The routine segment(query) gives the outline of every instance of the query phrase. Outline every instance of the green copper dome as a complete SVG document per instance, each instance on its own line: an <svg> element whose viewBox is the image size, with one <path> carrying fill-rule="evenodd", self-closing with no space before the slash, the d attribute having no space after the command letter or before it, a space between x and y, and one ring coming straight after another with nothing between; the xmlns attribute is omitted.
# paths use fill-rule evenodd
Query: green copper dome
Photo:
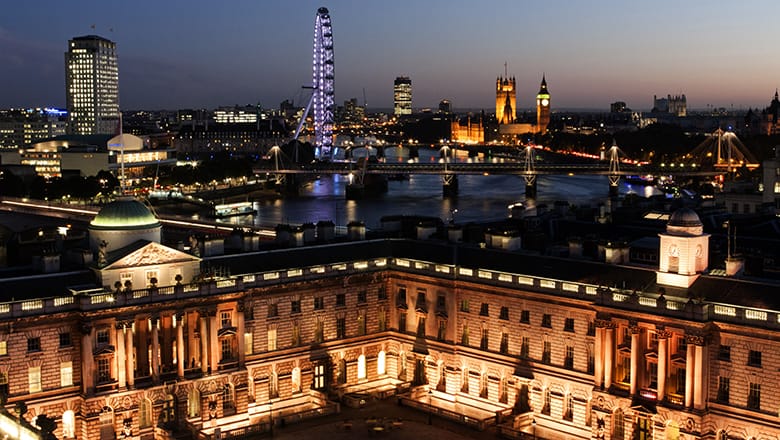
<svg viewBox="0 0 780 440"><path fill-rule="evenodd" d="M160 226L159 221L145 205L132 197L122 197L104 206L90 224L90 227L94 229L140 229L156 227Z"/></svg>

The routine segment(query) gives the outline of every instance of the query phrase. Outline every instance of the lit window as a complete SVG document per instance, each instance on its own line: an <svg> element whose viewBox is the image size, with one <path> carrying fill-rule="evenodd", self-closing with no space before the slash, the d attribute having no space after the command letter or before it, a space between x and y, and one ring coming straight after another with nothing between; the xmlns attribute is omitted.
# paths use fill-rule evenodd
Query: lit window
<svg viewBox="0 0 780 440"><path fill-rule="evenodd" d="M35 393L41 391L41 373L40 366L33 367L28 367L28 375L29 393Z"/></svg>
<svg viewBox="0 0 780 440"><path fill-rule="evenodd" d="M73 370L71 360L66 362L61 362L60 371L61 369L61 386L64 387L73 386Z"/></svg>

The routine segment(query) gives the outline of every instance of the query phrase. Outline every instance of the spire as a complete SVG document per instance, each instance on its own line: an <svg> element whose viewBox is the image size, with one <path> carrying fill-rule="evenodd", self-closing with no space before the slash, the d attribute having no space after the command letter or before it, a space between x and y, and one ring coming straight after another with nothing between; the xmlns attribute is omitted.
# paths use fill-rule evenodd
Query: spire
<svg viewBox="0 0 780 440"><path fill-rule="evenodd" d="M549 93L547 86L545 74L543 72L543 76L540 87L539 95L548 95Z"/></svg>
<svg viewBox="0 0 780 440"><path fill-rule="evenodd" d="M774 100L776 101L780 100L780 99L778 95L778 90L776 87L776 92L774 96Z"/></svg>

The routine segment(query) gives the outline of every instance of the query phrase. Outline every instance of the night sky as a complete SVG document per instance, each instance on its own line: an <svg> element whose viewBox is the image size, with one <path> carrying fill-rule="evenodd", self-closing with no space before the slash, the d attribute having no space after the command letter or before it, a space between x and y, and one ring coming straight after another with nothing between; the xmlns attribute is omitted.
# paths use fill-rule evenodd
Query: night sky
<svg viewBox="0 0 780 440"><path fill-rule="evenodd" d="M451 99L455 108L493 108L495 77L504 72L504 61L518 81L518 108L532 108L542 74L546 73L554 108L608 108L609 103L621 99L634 109L650 109L653 95L686 93L689 108L705 109L708 105L730 108L765 107L780 84L780 51L777 22L780 17L780 0L730 1L681 0L656 2L547 0L543 1L377 0L291 1L119 0L15 1L0 4L0 107L65 106L64 59L68 38L90 34L98 34L118 43L120 77L120 103L123 110L206 107L260 103L265 107L276 107L283 99L304 100L300 86L311 82L311 57L314 19L318 6L330 8L334 33L337 103L356 96L362 104L364 87L369 108L391 107L393 78L402 74L412 77L414 108L434 106L443 98Z"/></svg>

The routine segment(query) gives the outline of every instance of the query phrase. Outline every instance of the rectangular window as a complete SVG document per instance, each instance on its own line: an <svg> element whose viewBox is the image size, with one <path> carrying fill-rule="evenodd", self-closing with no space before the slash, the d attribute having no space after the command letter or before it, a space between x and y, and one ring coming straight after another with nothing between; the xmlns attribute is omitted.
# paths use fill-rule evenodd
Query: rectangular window
<svg viewBox="0 0 780 440"><path fill-rule="evenodd" d="M530 322L530 311L528 310L522 310L521 313L520 322L525 324L529 324Z"/></svg>
<svg viewBox="0 0 780 440"><path fill-rule="evenodd" d="M346 303L345 294L341 293L336 295L336 307L342 307L346 306Z"/></svg>
<svg viewBox="0 0 780 440"><path fill-rule="evenodd" d="M276 328L269 328L267 334L267 339L268 351L273 351L277 349L277 332Z"/></svg>
<svg viewBox="0 0 780 440"><path fill-rule="evenodd" d="M731 352L730 348L732 348L728 345L721 345L719 346L718 355L718 360L725 361L730 361L731 359Z"/></svg>
<svg viewBox="0 0 780 440"><path fill-rule="evenodd" d="M301 345L300 325L299 325L297 321L293 324L292 330L291 341L291 345L293 346L297 346Z"/></svg>
<svg viewBox="0 0 780 440"><path fill-rule="evenodd" d="M416 302L415 306L415 310L420 312L427 313L427 307L426 292L423 290L419 290L418 289Z"/></svg>
<svg viewBox="0 0 780 440"><path fill-rule="evenodd" d="M98 346L107 345L108 345L110 341L110 337L108 329L103 328L96 331L96 341Z"/></svg>
<svg viewBox="0 0 780 440"><path fill-rule="evenodd" d="M341 317L336 319L336 337L340 339L345 338L346 336L346 319L343 317Z"/></svg>
<svg viewBox="0 0 780 440"><path fill-rule="evenodd" d="M301 301L299 300L294 300L292 301L291 302L291 314L297 314L301 313Z"/></svg>
<svg viewBox="0 0 780 440"><path fill-rule="evenodd" d="M426 318L421 316L418 317L418 322L417 331L416 333L418 337L420 337L424 338L426 335Z"/></svg>
<svg viewBox="0 0 780 440"><path fill-rule="evenodd" d="M315 343L320 343L324 341L324 326L323 322L318 319L315 323L315 332L314 337Z"/></svg>
<svg viewBox="0 0 780 440"><path fill-rule="evenodd" d="M446 329L447 321L445 320L439 320L438 323L437 340L442 341L444 341L446 337Z"/></svg>
<svg viewBox="0 0 780 440"><path fill-rule="evenodd" d="M403 333L406 332L407 324L407 317L405 312L401 312L403 313L399 313L398 322L398 330Z"/></svg>
<svg viewBox="0 0 780 440"><path fill-rule="evenodd" d="M594 373L595 367L595 358L593 344L590 344L587 353L587 373L591 373L590 374Z"/></svg>
<svg viewBox="0 0 780 440"><path fill-rule="evenodd" d="M480 316L489 316L489 304L487 303L481 303L480 310Z"/></svg>
<svg viewBox="0 0 780 440"><path fill-rule="evenodd" d="M686 383L686 369L682 368L677 369L676 386L675 393L680 395L684 395L685 391Z"/></svg>
<svg viewBox="0 0 780 440"><path fill-rule="evenodd" d="M41 350L40 341L40 337L32 337L27 339L27 351L30 352L34 352L39 351Z"/></svg>
<svg viewBox="0 0 780 440"><path fill-rule="evenodd" d="M687 352L687 341L685 337L684 336L680 336L679 338L678 336L678 352L683 353Z"/></svg>
<svg viewBox="0 0 780 440"><path fill-rule="evenodd" d="M460 311L468 313L470 311L469 308L469 300L467 299L462 299L460 302Z"/></svg>
<svg viewBox="0 0 780 440"><path fill-rule="evenodd" d="M231 342L229 338L224 338L220 340L221 346L221 361L228 361L232 360L232 351Z"/></svg>
<svg viewBox="0 0 780 440"><path fill-rule="evenodd" d="M97 360L97 383L106 383L111 381L110 366L110 362L108 357L102 357Z"/></svg>
<svg viewBox="0 0 780 440"><path fill-rule="evenodd" d="M324 297L315 297L314 300L314 310L323 310L324 308Z"/></svg>
<svg viewBox="0 0 780 440"><path fill-rule="evenodd" d="M386 311L384 309L380 309L378 312L378 331L381 332L386 331L386 327L387 327L386 323L387 315Z"/></svg>
<svg viewBox="0 0 780 440"><path fill-rule="evenodd" d="M28 385L29 393L36 393L41 391L41 374L40 365L35 367L28 367Z"/></svg>
<svg viewBox="0 0 780 440"><path fill-rule="evenodd" d="M750 350L749 352L748 359L748 366L759 367L759 369L762 365L762 352L754 350Z"/></svg>
<svg viewBox="0 0 780 440"><path fill-rule="evenodd" d="M73 370L71 360L66 362L61 362L60 367L61 387L68 387L73 385Z"/></svg>
<svg viewBox="0 0 780 440"><path fill-rule="evenodd" d="M59 333L59 347L61 348L68 347L72 346L71 334L69 332Z"/></svg>
<svg viewBox="0 0 780 440"><path fill-rule="evenodd" d="M386 290L383 285L382 287L379 288L377 296L378 296L378 300L386 300L387 298L387 294Z"/></svg>
<svg viewBox="0 0 780 440"><path fill-rule="evenodd" d="M220 313L220 317L221 327L224 328L228 328L232 327L232 311L227 310L229 311L221 311Z"/></svg>
<svg viewBox="0 0 780 440"><path fill-rule="evenodd" d="M552 319L551 314L544 314L542 320L542 327L548 328L552 328Z"/></svg>
<svg viewBox="0 0 780 440"><path fill-rule="evenodd" d="M650 362L648 366L649 376L649 387L653 389L657 389L658 371L658 362Z"/></svg>
<svg viewBox="0 0 780 440"><path fill-rule="evenodd" d="M503 332L501 336L500 347L500 353L504 354L508 354L509 348L508 346L509 342L509 337L508 333L504 332Z"/></svg>
<svg viewBox="0 0 780 440"><path fill-rule="evenodd" d="M366 322L365 315L361 313L358 317L357 322L358 320L358 336L362 336L366 334Z"/></svg>
<svg viewBox="0 0 780 440"><path fill-rule="evenodd" d="M595 336L596 332L595 322L591 321L589 321L588 324L587 332L587 336Z"/></svg>
<svg viewBox="0 0 780 440"><path fill-rule="evenodd" d="M364 289L363 291L359 291L357 295L357 303L359 304L363 304L367 302L367 293Z"/></svg>
<svg viewBox="0 0 780 440"><path fill-rule="evenodd" d="M461 345L469 346L469 330L468 325L464 325L462 329L461 341Z"/></svg>
<svg viewBox="0 0 780 440"><path fill-rule="evenodd" d="M253 342L252 333L248 332L244 334L244 354L247 355L251 355L253 351Z"/></svg>
<svg viewBox="0 0 780 440"><path fill-rule="evenodd" d="M482 331L481 339L480 344L480 348L483 350L488 350L489 344L489 329L487 328L483 328Z"/></svg>
<svg viewBox="0 0 780 440"><path fill-rule="evenodd" d="M721 376L719 376L718 389L717 396L717 400L722 403L729 403L730 378Z"/></svg>
<svg viewBox="0 0 780 440"><path fill-rule="evenodd" d="M529 357L530 345L530 338L528 337L522 337L521 341L521 345L520 356L523 358L527 358Z"/></svg>
<svg viewBox="0 0 780 440"><path fill-rule="evenodd" d="M508 307L504 306L502 306L500 310L499 319L504 320L509 320L509 311Z"/></svg>
<svg viewBox="0 0 780 440"><path fill-rule="evenodd" d="M574 319L572 318L567 318L565 319L564 330L566 332L574 332Z"/></svg>
<svg viewBox="0 0 780 440"><path fill-rule="evenodd" d="M268 304L268 313L267 315L269 318L278 316L278 304L274 303L270 304Z"/></svg>
<svg viewBox="0 0 780 440"><path fill-rule="evenodd" d="M441 294L440 293L437 297L437 302L436 306L438 311L445 311L446 309L446 299L445 295Z"/></svg>
<svg viewBox="0 0 780 440"><path fill-rule="evenodd" d="M7 341L0 341L0 356L4 356L8 354L7 347Z"/></svg>
<svg viewBox="0 0 780 440"><path fill-rule="evenodd" d="M747 403L748 408L751 409L760 410L760 403L761 384L751 383L749 385L749 391Z"/></svg>
<svg viewBox="0 0 780 440"><path fill-rule="evenodd" d="M551 342L547 341L543 342L543 347L542 362L547 364L551 363Z"/></svg>
<svg viewBox="0 0 780 440"><path fill-rule="evenodd" d="M399 287L398 290L397 294L396 301L397 306L403 308L407 308L406 288L404 287Z"/></svg>
<svg viewBox="0 0 780 440"><path fill-rule="evenodd" d="M569 369L573 369L574 367L574 347L570 346L566 346L565 350L564 367L565 368Z"/></svg>

